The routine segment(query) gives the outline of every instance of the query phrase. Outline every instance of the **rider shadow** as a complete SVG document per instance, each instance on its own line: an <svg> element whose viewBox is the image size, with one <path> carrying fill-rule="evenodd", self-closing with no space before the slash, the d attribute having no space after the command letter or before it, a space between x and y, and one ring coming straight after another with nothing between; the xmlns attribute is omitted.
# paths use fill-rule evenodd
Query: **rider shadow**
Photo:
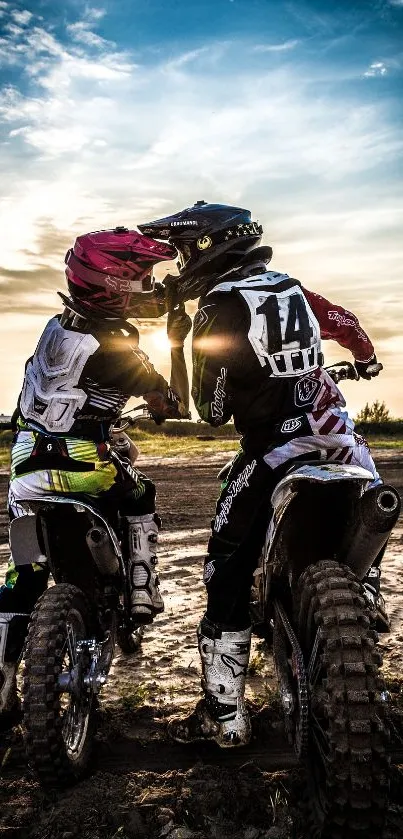
<svg viewBox="0 0 403 839"><path fill-rule="evenodd" d="M184 745L177 743L170 739L167 733L167 725L169 718L183 712L183 708L171 706L158 706L145 705L132 712L102 712L102 723L96 747L96 759L97 769L101 771L125 771L129 768L135 771L152 771L187 770L196 764L240 767L248 763L253 764L263 770L272 772L297 767L298 763L284 733L284 725L275 716L269 706L255 712L252 707L252 739L250 745L231 749L223 749L213 742L198 742Z"/></svg>

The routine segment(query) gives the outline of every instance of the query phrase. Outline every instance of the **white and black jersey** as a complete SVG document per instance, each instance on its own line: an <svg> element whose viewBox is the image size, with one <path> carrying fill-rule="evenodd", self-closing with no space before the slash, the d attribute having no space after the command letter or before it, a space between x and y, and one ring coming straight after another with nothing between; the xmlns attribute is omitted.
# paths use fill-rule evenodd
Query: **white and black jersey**
<svg viewBox="0 0 403 839"><path fill-rule="evenodd" d="M61 316L57 315L49 321L39 341L34 354L27 362L19 403L21 417L26 424L45 433L87 437L92 439L105 437L111 423L117 419L130 396L141 396L152 391L167 395L168 385L164 378L156 372L148 357L138 346L138 331L132 328L129 335L120 328L113 329L107 322L90 323L88 332L61 325Z"/></svg>
<svg viewBox="0 0 403 839"><path fill-rule="evenodd" d="M193 396L200 417L213 425L222 425L233 416L236 428L243 434L255 439L261 430L264 438L272 433L276 423L282 419L325 410L334 405L345 405L343 396L322 367L321 338L332 338L351 351L356 359L367 360L374 354L372 344L353 314L302 287L298 280L273 270L258 275L221 280L200 301L193 328Z"/></svg>

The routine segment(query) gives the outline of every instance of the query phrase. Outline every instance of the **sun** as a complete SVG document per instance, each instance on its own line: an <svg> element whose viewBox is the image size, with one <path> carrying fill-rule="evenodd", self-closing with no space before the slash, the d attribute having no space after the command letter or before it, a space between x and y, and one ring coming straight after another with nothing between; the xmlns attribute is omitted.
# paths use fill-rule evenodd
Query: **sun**
<svg viewBox="0 0 403 839"><path fill-rule="evenodd" d="M165 329L156 329L151 336L151 340L155 348L162 352L169 352L170 348L169 340Z"/></svg>

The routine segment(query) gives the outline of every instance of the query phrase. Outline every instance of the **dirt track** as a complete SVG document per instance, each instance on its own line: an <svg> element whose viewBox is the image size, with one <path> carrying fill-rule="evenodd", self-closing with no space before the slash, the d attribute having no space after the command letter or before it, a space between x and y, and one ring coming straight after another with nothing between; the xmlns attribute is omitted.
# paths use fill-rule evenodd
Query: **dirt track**
<svg viewBox="0 0 403 839"><path fill-rule="evenodd" d="M309 839L304 830L304 813L301 807L302 776L285 741L275 690L271 660L258 640L254 645L247 694L253 714L254 739L248 749L227 753L211 745L183 748L169 742L166 736L166 721L173 713L187 709L199 695L200 671L194 632L204 608L204 589L201 582L202 562L217 490L216 474L225 456L211 456L192 461L143 459L141 466L155 481L158 489L158 508L164 527L161 540L160 567L166 610L146 632L142 653L129 658L118 654L103 698L93 775L76 788L47 799L26 767L19 729L0 744L0 758L3 762L0 798L0 836L22 839L90 839L142 839L164 837L175 839ZM401 675L403 652L403 569L400 564L403 532L402 525L394 532L385 561L383 586L393 621L392 634L383 641L387 673ZM397 839L403 835L403 773L396 767L392 786L393 800L385 839ZM379 453L377 462L385 480L403 490L403 458ZM0 567L7 560L5 513L1 520ZM397 725L394 747L400 748L400 716L395 707L393 720ZM4 500L7 477L0 474L0 494Z"/></svg>

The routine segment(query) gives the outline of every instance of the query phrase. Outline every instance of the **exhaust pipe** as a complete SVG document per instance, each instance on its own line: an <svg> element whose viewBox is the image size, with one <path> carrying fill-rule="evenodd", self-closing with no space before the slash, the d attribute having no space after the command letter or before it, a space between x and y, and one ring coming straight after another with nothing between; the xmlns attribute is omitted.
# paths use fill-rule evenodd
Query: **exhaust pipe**
<svg viewBox="0 0 403 839"><path fill-rule="evenodd" d="M402 506L398 492L391 486L381 485L370 489L361 496L354 511L354 523L348 530L348 534L343 542L339 557L342 562L348 565L361 581L381 552L385 548L390 534L397 521Z"/></svg>
<svg viewBox="0 0 403 839"><path fill-rule="evenodd" d="M87 544L97 567L100 573L104 575L113 575L117 573L119 569L119 563L118 558L113 548L109 534L104 528L98 527L93 527L87 532L86 537Z"/></svg>

